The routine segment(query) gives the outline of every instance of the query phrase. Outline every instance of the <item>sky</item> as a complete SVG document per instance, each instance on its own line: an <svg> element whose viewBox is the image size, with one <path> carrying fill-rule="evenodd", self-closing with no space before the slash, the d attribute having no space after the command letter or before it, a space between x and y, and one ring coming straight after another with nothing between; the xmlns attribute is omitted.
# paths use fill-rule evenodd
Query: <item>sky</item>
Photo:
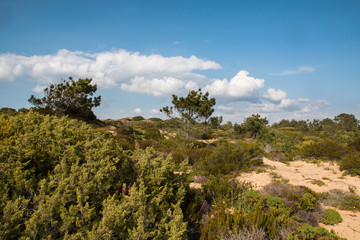
<svg viewBox="0 0 360 240"><path fill-rule="evenodd" d="M165 106L171 106L172 94L185 97L190 90L202 89L216 99L214 116L223 116L224 120L240 123L251 114L259 114L273 123L285 119L306 120L332 118L342 113L354 114L359 120L360 115L360 0L295 0L291 1L267 0L196 0L120 0L116 1L102 0L0 0L0 107L8 107L16 109L32 107L28 101L31 95L42 97L44 88L52 83L57 83L71 76L75 78L91 78L98 87L96 94L102 96L101 106L93 109L99 119L117 119L134 116L167 118L158 110Z"/></svg>

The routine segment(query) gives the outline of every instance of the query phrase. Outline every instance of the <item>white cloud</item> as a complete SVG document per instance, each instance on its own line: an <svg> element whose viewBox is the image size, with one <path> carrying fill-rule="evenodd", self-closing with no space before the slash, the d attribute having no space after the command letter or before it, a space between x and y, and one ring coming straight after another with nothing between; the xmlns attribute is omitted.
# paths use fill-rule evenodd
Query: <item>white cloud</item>
<svg viewBox="0 0 360 240"><path fill-rule="evenodd" d="M173 45L177 45L180 44L180 41L175 41L174 40Z"/></svg>
<svg viewBox="0 0 360 240"><path fill-rule="evenodd" d="M286 70L280 73L271 74L271 75L280 76L285 76L298 74L305 73L311 73L315 72L315 68L306 66L302 66L300 67L296 70Z"/></svg>
<svg viewBox="0 0 360 240"><path fill-rule="evenodd" d="M305 106L301 109L301 112L306 113L310 113L316 111L316 110L324 108L330 105L330 103L325 100L317 100L319 101L315 101Z"/></svg>
<svg viewBox="0 0 360 240"><path fill-rule="evenodd" d="M182 81L175 78L167 77L169 78L157 79L158 78L152 79L146 79L143 77L136 77L131 80L131 84L125 84L125 83L121 85L121 89L129 92L144 93L148 95L152 95L158 97L162 97L167 95L171 93L177 93L179 88L183 87L185 85Z"/></svg>
<svg viewBox="0 0 360 240"><path fill-rule="evenodd" d="M234 108L232 107L221 105L220 105L216 108L219 110L226 113L230 113L234 112Z"/></svg>
<svg viewBox="0 0 360 240"><path fill-rule="evenodd" d="M296 100L292 99L282 99L278 107L281 109L290 111L294 111L299 109L300 107L300 102Z"/></svg>
<svg viewBox="0 0 360 240"><path fill-rule="evenodd" d="M279 111L280 109L273 103L258 103L256 104L251 104L249 110L250 112L259 113L274 113Z"/></svg>
<svg viewBox="0 0 360 240"><path fill-rule="evenodd" d="M279 102L284 99L285 99L287 95L286 92L285 92L281 90L280 89L276 90L273 88L269 88L265 94L262 96L266 99L273 102Z"/></svg>
<svg viewBox="0 0 360 240"><path fill-rule="evenodd" d="M132 111L137 114L141 114L142 112L141 108L136 108Z"/></svg>
<svg viewBox="0 0 360 240"><path fill-rule="evenodd" d="M151 114L155 114L156 115L160 113L159 110L155 109L153 109L149 110L150 115Z"/></svg>
<svg viewBox="0 0 360 240"><path fill-rule="evenodd" d="M196 82L190 81L189 82L185 84L185 89L189 91L194 90L198 90L199 88L198 84Z"/></svg>
<svg viewBox="0 0 360 240"><path fill-rule="evenodd" d="M0 54L0 81L14 81L18 79L28 79L36 82L43 83L56 82L71 76L75 78L84 77L92 77L99 87L104 88L108 88L121 85L123 83L129 83L130 80L136 77L143 77L147 79L160 79L165 77L182 79L182 81L195 81L206 77L191 71L196 70L221 69L221 67L217 62L200 59L195 56L188 57L188 58L180 56L172 57L165 57L156 54L146 55L141 55L137 52L131 52L124 50L112 51L90 54L78 51L71 51L64 49L52 55L35 55L30 57L13 54Z"/></svg>
<svg viewBox="0 0 360 240"><path fill-rule="evenodd" d="M221 80L216 80L210 84L204 87L204 90L209 92L211 96L219 97L226 100L231 101L239 101L243 100L252 101L258 101L258 94L257 90L264 87L264 79L260 79L248 76L250 74L246 71L242 70L234 77L229 82L225 79Z"/></svg>
<svg viewBox="0 0 360 240"><path fill-rule="evenodd" d="M34 92L42 94L44 93L44 89L48 86L44 86L39 85L35 86L32 90Z"/></svg>

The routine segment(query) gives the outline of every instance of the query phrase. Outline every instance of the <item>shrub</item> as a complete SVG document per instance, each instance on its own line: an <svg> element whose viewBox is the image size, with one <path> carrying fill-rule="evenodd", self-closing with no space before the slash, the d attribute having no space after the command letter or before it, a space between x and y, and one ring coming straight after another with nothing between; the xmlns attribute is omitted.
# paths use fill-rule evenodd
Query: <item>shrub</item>
<svg viewBox="0 0 360 240"><path fill-rule="evenodd" d="M286 205L292 208L295 213L299 210L314 211L318 206L318 197L316 193L312 190L304 186L293 186L289 184L281 182L275 182L265 186L262 190L263 193L267 193L273 196L280 197L284 199Z"/></svg>
<svg viewBox="0 0 360 240"><path fill-rule="evenodd" d="M320 196L322 201L325 205L335 207L340 209L343 210L360 211L360 196L353 193L350 193L335 189L330 191L326 193L322 193Z"/></svg>
<svg viewBox="0 0 360 240"><path fill-rule="evenodd" d="M316 142L312 141L309 143L302 146L300 150L300 155L305 158L315 158L333 160L340 160L345 153L346 149L343 145L331 140L325 140L321 142Z"/></svg>
<svg viewBox="0 0 360 240"><path fill-rule="evenodd" d="M202 234L201 239L219 239L220 236L232 236L235 234L240 234L245 230L244 234L249 229L262 229L264 234L263 239L267 237L272 239L280 234L280 230L285 227L290 219L290 209L286 208L282 199L268 195L263 195L253 190L249 190L236 197L238 199L235 205L231 207L225 202L219 202L218 204L214 204L209 214L204 217L201 226L201 232Z"/></svg>
<svg viewBox="0 0 360 240"><path fill-rule="evenodd" d="M145 120L145 118L141 116L134 116L133 118L132 116L132 121L140 121Z"/></svg>
<svg viewBox="0 0 360 240"><path fill-rule="evenodd" d="M159 130L155 128L149 128L145 130L144 137L146 139L159 140L164 138L161 134Z"/></svg>
<svg viewBox="0 0 360 240"><path fill-rule="evenodd" d="M360 211L360 196L352 193L348 193L350 194L346 194L342 200L339 205L339 209L344 210L356 211Z"/></svg>
<svg viewBox="0 0 360 240"><path fill-rule="evenodd" d="M263 152L259 146L255 144L243 142L239 142L234 144L227 142L223 142L218 144L214 152L205 159L198 167L208 175L215 175L228 174L233 171L244 170L249 170L251 166L256 166L262 164Z"/></svg>
<svg viewBox="0 0 360 240"><path fill-rule="evenodd" d="M341 170L345 170L349 173L355 175L360 175L360 152L356 152L358 153L352 153L348 154L341 160L340 164L340 168Z"/></svg>
<svg viewBox="0 0 360 240"><path fill-rule="evenodd" d="M333 225L338 223L342 221L342 217L341 216L336 210L332 209L327 209L326 208L325 213L320 219L319 217L319 221L327 225Z"/></svg>
<svg viewBox="0 0 360 240"><path fill-rule="evenodd" d="M312 227L312 226L308 224L304 224L288 235L288 240L346 240L342 238L341 238L335 234L333 230L329 232L329 231L321 227Z"/></svg>

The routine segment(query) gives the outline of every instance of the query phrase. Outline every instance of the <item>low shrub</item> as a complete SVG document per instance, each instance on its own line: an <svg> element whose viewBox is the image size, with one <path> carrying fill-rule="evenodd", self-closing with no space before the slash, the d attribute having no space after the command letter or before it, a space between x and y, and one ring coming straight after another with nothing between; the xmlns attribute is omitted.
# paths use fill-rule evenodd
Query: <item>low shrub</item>
<svg viewBox="0 0 360 240"><path fill-rule="evenodd" d="M145 130L144 134L144 138L146 139L159 140L164 138L161 134L159 130L156 128L149 128Z"/></svg>
<svg viewBox="0 0 360 240"><path fill-rule="evenodd" d="M198 165L196 166L200 171L204 171L205 175L225 175L230 173L233 171L245 170L250 170L250 167L259 165L263 163L262 157L264 153L258 145L250 143L243 142L239 142L235 144L227 142L223 142L218 144L214 152Z"/></svg>
<svg viewBox="0 0 360 240"><path fill-rule="evenodd" d="M308 224L304 224L288 235L288 240L345 240L345 239L338 236L332 229L329 233L329 231L321 227L314 227Z"/></svg>
<svg viewBox="0 0 360 240"><path fill-rule="evenodd" d="M328 225L333 225L338 223L342 221L342 217L341 216L336 210L332 209L326 209L324 215L321 217L319 219L320 222L325 224Z"/></svg>
<svg viewBox="0 0 360 240"><path fill-rule="evenodd" d="M352 193L350 193L345 195L339 205L339 209L344 210L356 211L360 211L360 196Z"/></svg>
<svg viewBox="0 0 360 240"><path fill-rule="evenodd" d="M220 236L224 236L228 238L230 236L247 234L246 232L250 229L262 229L263 235L261 239L273 238L280 235L280 230L287 225L290 218L291 209L286 208L282 199L268 195L263 195L253 190L249 190L241 194L238 198L237 204L231 207L225 202L219 202L218 204L214 204L210 213L203 218L201 226L202 239L219 239Z"/></svg>
<svg viewBox="0 0 360 240"><path fill-rule="evenodd" d="M352 175L360 175L360 152L355 152L357 153L352 153L345 155L345 157L341 160L340 165L340 170L345 170Z"/></svg>
<svg viewBox="0 0 360 240"><path fill-rule="evenodd" d="M340 160L346 152L346 150L345 146L341 144L334 141L328 140L323 140L325 141L317 142L311 141L311 142L304 145L300 148L300 156L304 157L305 158L314 158L332 160Z"/></svg>
<svg viewBox="0 0 360 240"><path fill-rule="evenodd" d="M325 193L320 194L320 198L323 204L341 209L341 210L360 211L360 196L356 194L342 191L340 190L335 189Z"/></svg>
<svg viewBox="0 0 360 240"><path fill-rule="evenodd" d="M145 118L141 116L134 116L133 118L132 116L132 121L140 121L145 120Z"/></svg>
<svg viewBox="0 0 360 240"><path fill-rule="evenodd" d="M284 199L286 205L292 208L295 213L299 210L314 211L318 206L318 197L316 193L308 187L302 186L293 186L289 184L281 182L275 182L267 185L262 189L262 193L267 193L273 196L280 197Z"/></svg>

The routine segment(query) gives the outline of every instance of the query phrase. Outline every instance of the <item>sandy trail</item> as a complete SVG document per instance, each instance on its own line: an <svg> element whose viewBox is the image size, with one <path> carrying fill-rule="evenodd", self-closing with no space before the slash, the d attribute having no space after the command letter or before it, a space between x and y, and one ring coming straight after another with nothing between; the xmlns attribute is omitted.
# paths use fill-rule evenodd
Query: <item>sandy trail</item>
<svg viewBox="0 0 360 240"><path fill-rule="evenodd" d="M360 195L360 177L342 176L343 172L339 170L339 167L330 163L324 162L317 164L313 164L300 161L291 161L288 165L280 162L274 161L264 158L264 167L266 172L257 174L254 172L241 174L237 179L239 181L243 181L252 182L257 190L272 182L274 179L287 179L289 184L306 186L317 192L326 192L336 188L344 191L350 191L351 188L356 194ZM360 239L360 213L356 212L337 210L343 218L342 222L333 226L325 225L321 224L321 226L329 230L334 229L340 236L349 239L347 240ZM317 182L321 184L316 184Z"/></svg>

